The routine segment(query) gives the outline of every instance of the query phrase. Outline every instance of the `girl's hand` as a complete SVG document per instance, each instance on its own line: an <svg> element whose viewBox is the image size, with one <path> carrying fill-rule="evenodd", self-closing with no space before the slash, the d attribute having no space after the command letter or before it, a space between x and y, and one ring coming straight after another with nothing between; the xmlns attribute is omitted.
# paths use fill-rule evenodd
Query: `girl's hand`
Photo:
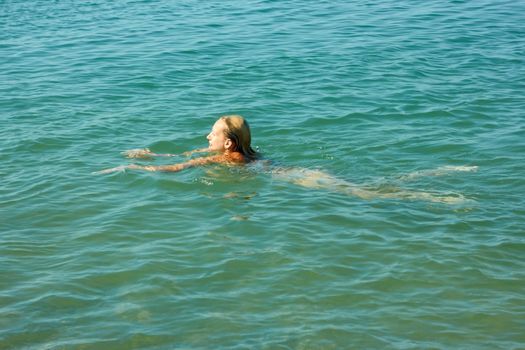
<svg viewBox="0 0 525 350"><path fill-rule="evenodd" d="M150 151L148 147L143 149L133 149L122 152L122 154L128 158L150 158L155 155L155 154Z"/></svg>

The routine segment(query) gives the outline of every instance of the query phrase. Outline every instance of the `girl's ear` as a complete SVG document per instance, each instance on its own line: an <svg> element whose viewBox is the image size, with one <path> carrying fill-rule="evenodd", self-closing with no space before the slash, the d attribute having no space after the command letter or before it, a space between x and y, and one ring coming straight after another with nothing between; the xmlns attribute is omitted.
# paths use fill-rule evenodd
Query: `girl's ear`
<svg viewBox="0 0 525 350"><path fill-rule="evenodd" d="M231 139L228 138L225 140L224 147L227 151L228 150L233 146L233 141L232 143Z"/></svg>

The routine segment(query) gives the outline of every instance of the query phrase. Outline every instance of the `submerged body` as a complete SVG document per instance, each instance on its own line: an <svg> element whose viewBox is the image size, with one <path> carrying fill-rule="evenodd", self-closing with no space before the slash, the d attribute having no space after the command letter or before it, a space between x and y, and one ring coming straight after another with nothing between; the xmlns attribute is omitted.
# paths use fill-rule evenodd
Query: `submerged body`
<svg viewBox="0 0 525 350"><path fill-rule="evenodd" d="M441 193L422 191L409 190L394 186L388 186L387 189L355 184L340 178L334 176L322 170L315 170L300 168L277 168L270 171L274 179L290 182L300 186L315 189L321 189L353 196L368 200L377 199L395 199L418 200L449 204L461 204L470 201L462 195L457 193ZM399 179L404 181L421 176L441 176L448 175L455 172L472 172L477 171L477 166L444 166L433 170L413 172L403 176Z"/></svg>

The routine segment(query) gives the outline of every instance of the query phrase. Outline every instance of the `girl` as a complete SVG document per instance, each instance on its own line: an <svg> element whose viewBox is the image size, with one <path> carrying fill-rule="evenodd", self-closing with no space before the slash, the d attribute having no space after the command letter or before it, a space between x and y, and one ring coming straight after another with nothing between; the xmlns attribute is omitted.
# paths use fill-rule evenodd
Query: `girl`
<svg viewBox="0 0 525 350"><path fill-rule="evenodd" d="M256 160L258 156L251 146L251 135L249 126L245 119L238 115L221 116L215 123L207 137L209 144L207 148L185 153L187 155L197 152L206 152L210 155L171 165L143 166L134 164L103 170L97 173L102 174L129 169L136 169L150 171L167 171L176 172L191 167L212 164L243 165ZM299 168L279 167L270 166L267 171L271 174L273 178L296 184L308 188L329 190L366 199L382 198L387 199L397 199L420 200L450 204L458 204L467 200L460 194L442 194L392 188L386 191L365 186L359 186L333 176L323 171ZM400 180L407 180L421 176L435 176L446 175L451 172L464 171L476 171L477 167L449 167L436 168L434 171L418 172L403 176ZM130 150L123 153L129 158L148 158L152 156L176 156L172 154L154 154L148 148Z"/></svg>
<svg viewBox="0 0 525 350"><path fill-rule="evenodd" d="M246 164L256 159L257 155L251 146L251 135L249 126L246 120L242 117L238 115L230 115L220 117L213 126L211 132L206 136L209 143L207 148L185 153L187 155L197 152L208 152L210 155L193 159L186 162L170 165L150 166L143 166L134 164L103 170L100 173L104 174L127 169L136 169L150 171L167 171L176 172L190 167L199 166L216 163L217 164ZM174 156L171 154L156 154L147 149L131 150L124 153L128 158L147 158L151 156Z"/></svg>

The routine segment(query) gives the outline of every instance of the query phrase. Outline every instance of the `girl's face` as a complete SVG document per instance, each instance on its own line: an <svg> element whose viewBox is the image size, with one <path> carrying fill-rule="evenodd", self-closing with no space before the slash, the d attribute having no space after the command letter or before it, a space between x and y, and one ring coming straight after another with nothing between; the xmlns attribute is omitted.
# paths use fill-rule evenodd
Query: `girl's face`
<svg viewBox="0 0 525 350"><path fill-rule="evenodd" d="M228 149L231 144L231 140L227 138L225 133L227 126L224 121L219 119L219 120L215 122L211 131L207 136L209 143L209 150L211 151L222 152Z"/></svg>

